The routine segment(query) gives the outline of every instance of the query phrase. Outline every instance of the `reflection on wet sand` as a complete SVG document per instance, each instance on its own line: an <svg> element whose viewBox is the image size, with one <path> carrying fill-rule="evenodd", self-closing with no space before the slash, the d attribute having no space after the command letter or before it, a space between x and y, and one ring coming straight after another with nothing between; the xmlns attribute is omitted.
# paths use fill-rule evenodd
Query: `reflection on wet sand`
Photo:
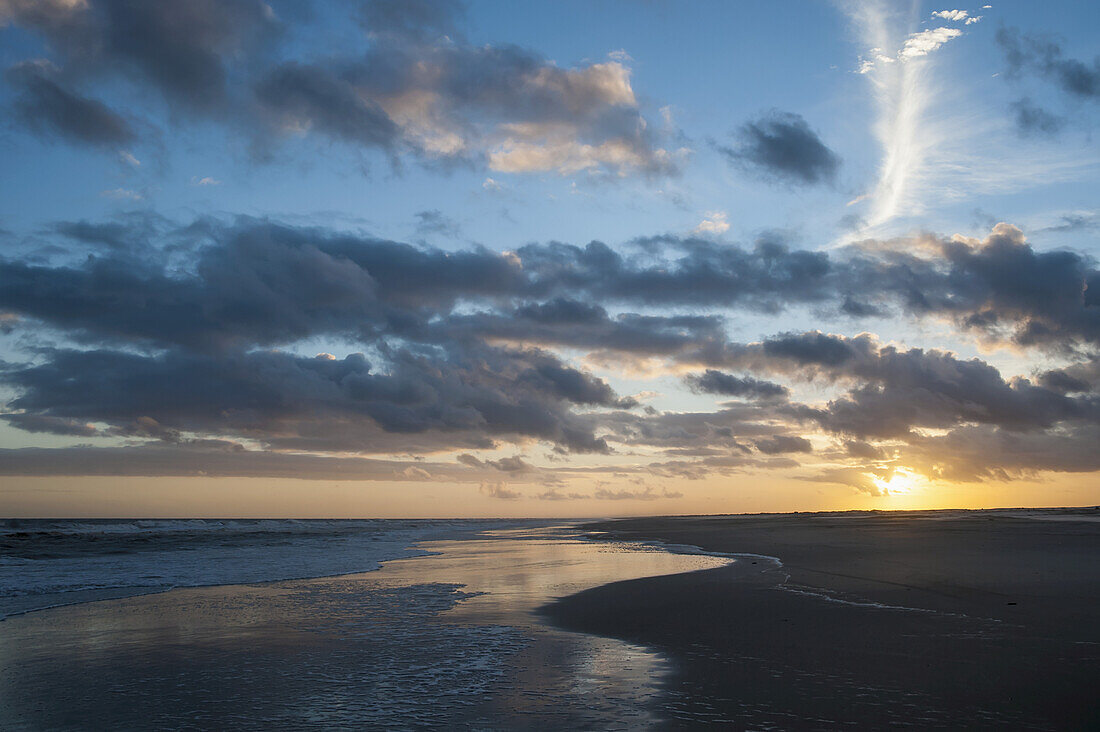
<svg viewBox="0 0 1100 732"><path fill-rule="evenodd" d="M389 728L455 724L496 727L558 726L607 729L636 727L647 722L665 663L659 656L621 641L546 628L534 611L549 600L612 581L716 567L729 561L710 557L671 554L639 545L586 542L560 528L493 533L483 539L433 542L421 545L435 555L389 562L376 572L321 579L254 585L184 589L167 593L59 608L8 620L0 641L0 725L13 728L164 727L381 726Z"/></svg>

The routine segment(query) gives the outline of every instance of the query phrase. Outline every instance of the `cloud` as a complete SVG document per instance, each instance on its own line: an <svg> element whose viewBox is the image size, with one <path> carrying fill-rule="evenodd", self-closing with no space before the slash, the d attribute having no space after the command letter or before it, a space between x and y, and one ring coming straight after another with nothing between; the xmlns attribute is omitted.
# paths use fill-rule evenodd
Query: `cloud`
<svg viewBox="0 0 1100 732"><path fill-rule="evenodd" d="M1100 225L1100 217L1094 212L1086 211L1063 214L1059 217L1059 223L1048 226L1037 230L1039 232L1068 232L1085 231L1093 229Z"/></svg>
<svg viewBox="0 0 1100 732"><path fill-rule="evenodd" d="M941 27L909 32L918 19L894 3L854 3L847 5L870 51L861 56L860 68L874 96L877 112L871 128L882 149L877 181L862 195L868 208L859 237L879 233L896 218L919 215L933 204L971 195L980 190L1003 190L1009 181L1035 180L1037 165L1059 169L1058 175L1065 176L1073 164L1067 160L1035 160L1006 137L1002 118L983 114L968 102L974 92L964 87L957 75L941 72L938 48L964 34L959 28ZM1052 169L1046 177L1056 175Z"/></svg>
<svg viewBox="0 0 1100 732"><path fill-rule="evenodd" d="M702 375L693 375L686 378L686 383L694 390L699 392L762 399L772 399L786 397L790 391L782 385L749 377L739 377L708 368Z"/></svg>
<svg viewBox="0 0 1100 732"><path fill-rule="evenodd" d="M1100 417L1099 405L1090 399L1070 399L1061 393L1021 378L1006 381L995 368L978 359L962 360L948 352L915 348L906 350L880 345L870 336L851 338L813 333L791 334L763 343L759 351L782 372L793 366L805 377L821 375L853 384L845 395L831 401L823 408L789 407L790 414L815 421L827 431L852 437L905 438L914 429L946 429L962 424L984 424L1015 431L1046 430L1061 422L1078 420L1095 421Z"/></svg>
<svg viewBox="0 0 1100 732"><path fill-rule="evenodd" d="M962 31L955 28L942 27L926 30L911 34L906 40L899 52L899 58L904 61L925 56L941 47L949 41L962 35Z"/></svg>
<svg viewBox="0 0 1100 732"><path fill-rule="evenodd" d="M962 22L966 25L972 25L981 21L984 16L970 16L967 10L944 10L942 11L936 11L932 13L932 17L944 20L958 22ZM991 6L983 6L983 9L987 9Z"/></svg>
<svg viewBox="0 0 1100 732"><path fill-rule="evenodd" d="M82 96L59 83L57 70L47 62L32 61L19 64L5 71L5 78L19 93L15 102L15 114L28 128L42 135L57 135L71 142L98 147L115 148L133 143L136 136L127 120L100 101Z"/></svg>
<svg viewBox="0 0 1100 732"><path fill-rule="evenodd" d="M595 491L594 496L596 499L617 501L622 500L637 500L650 501L660 499L661 495L653 491L652 487L647 487L643 490L633 490L623 489L615 490L604 488L600 488Z"/></svg>
<svg viewBox="0 0 1100 732"><path fill-rule="evenodd" d="M196 0L186 3L148 3L137 0L98 0L94 3L53 1L41 3L8 0L2 12L14 23L40 32L60 54L66 66L79 67L84 74L119 74L134 77L154 87L179 108L212 113L225 107L229 98L228 66L234 57L252 48L260 39L273 33L278 26L268 6L258 0Z"/></svg>
<svg viewBox="0 0 1100 732"><path fill-rule="evenodd" d="M173 444L157 443L139 446L0 449L0 476L181 476L294 478L306 480L357 480L390 481L423 480L420 471L435 473L447 468L440 463L427 463L427 468L418 468L402 461L349 457L324 456L263 450L248 450L238 443L213 440L205 440ZM451 481L461 476L450 476Z"/></svg>
<svg viewBox="0 0 1100 732"><path fill-rule="evenodd" d="M406 153L431 163L478 165L505 172L589 173L617 177L632 175L660 176L676 174L688 151L668 148L672 130L648 124L631 83L631 71L624 56L565 69L534 51L511 45L477 45L466 42L458 29L461 3L377 0L359 5L353 14L367 32L366 50L357 54L332 53L322 58L294 57L295 44L283 41L290 30L262 0L196 0L186 3L149 3L136 0L101 0L91 3L4 1L4 19L43 35L70 79L86 87L111 86L120 79L157 92L170 104L174 124L209 119L252 137L252 151L260 158L271 158L271 148L285 138L310 138L381 152L395 163ZM54 80L24 80L23 111L39 125L90 141L128 142L135 136L117 113Z"/></svg>
<svg viewBox="0 0 1100 732"><path fill-rule="evenodd" d="M359 145L407 149L424 158L455 162L468 161L507 173L556 172L565 176L584 171L621 176L632 174L663 175L675 173L683 153L662 147L662 132L648 126L631 85L629 68L616 60L561 69L534 52L513 46L472 46L453 38L410 34L403 24L399 33L382 33L363 56L310 65L288 63L270 70L259 86L259 96L276 127L296 135L311 130Z"/></svg>
<svg viewBox="0 0 1100 732"><path fill-rule="evenodd" d="M457 222L437 209L418 211L415 215L418 220L416 227L417 233L422 236L432 234L448 237L454 237L458 235L460 228Z"/></svg>
<svg viewBox="0 0 1100 732"><path fill-rule="evenodd" d="M943 10L941 11L934 11L931 15L933 17L951 21L965 21L969 16L968 12L964 10Z"/></svg>
<svg viewBox="0 0 1100 732"><path fill-rule="evenodd" d="M479 492L487 497L505 500L515 500L523 497L522 493L508 489L505 484L500 482L492 483L483 482L479 488Z"/></svg>
<svg viewBox="0 0 1100 732"><path fill-rule="evenodd" d="M760 118L748 122L735 133L738 143L735 147L717 147L731 163L757 172L768 178L783 182L809 185L833 181L840 164L840 158L824 144L801 116L775 110Z"/></svg>
<svg viewBox="0 0 1100 732"><path fill-rule="evenodd" d="M580 500L593 498L591 495L575 492L564 492L560 491L555 488L550 488L535 497L541 500L559 501L566 500Z"/></svg>
<svg viewBox="0 0 1100 732"><path fill-rule="evenodd" d="M1090 259L1068 251L1035 252L1018 228L999 223L985 240L959 237L865 244L828 253L793 250L773 238L762 238L752 248L665 236L636 240L639 256L626 256L597 241L582 247L558 243L526 245L508 254L473 248L452 251L249 219L164 229L138 217L110 225L68 224L56 229L79 242L114 248L117 253L61 267L0 260L0 307L93 338L210 351L254 345L275 346L308 337L352 335L368 340L392 336L437 344L464 337L670 355L720 358L724 340L720 316L611 314L599 302L653 306L710 305L772 313L801 304L846 308L845 312L882 314L897 306L918 317L940 315L954 318L964 328L1030 345L1100 342L1100 313L1090 304L1097 272ZM168 250L178 245L193 246L194 268L186 272L169 267ZM125 252L142 249L140 262Z"/></svg>
<svg viewBox="0 0 1100 732"><path fill-rule="evenodd" d="M756 440L753 444L762 453L769 455L788 453L809 453L813 451L812 443L808 440L799 436L785 435L775 435L769 438Z"/></svg>
<svg viewBox="0 0 1100 732"><path fill-rule="evenodd" d="M136 191L120 187L113 189L107 189L100 192L101 197L119 200L123 200L138 201L143 199L143 195Z"/></svg>
<svg viewBox="0 0 1100 732"><path fill-rule="evenodd" d="M197 186L218 186L222 184L222 181L221 181L209 176L204 176L202 177L196 176L191 177L191 184Z"/></svg>
<svg viewBox="0 0 1100 732"><path fill-rule="evenodd" d="M1092 293L1099 278L1092 259L1067 251L1035 251L1017 228L999 223L985 239L923 236L815 252L793 250L771 235L749 247L671 236L641 238L614 249L606 245L529 244L509 253L410 245L313 227L294 227L251 219L201 220L181 226L148 215L130 214L108 223L60 222L38 234L66 254L55 261L0 260L0 310L19 321L36 349L29 363L4 365L0 378L11 395L5 417L18 427L73 436L84 434L185 446L201 439L245 443L269 451L354 454L460 453L458 460L420 467L438 481L453 475L544 474L518 455L482 461L468 452L542 443L558 453L662 452L668 459L638 468L652 475L688 478L733 471L793 468L795 455L811 455L807 429L853 445L839 459L852 461L919 460L924 469L967 471L946 454L928 463L929 434L949 435L970 426L1040 437L1059 433L1075 439L1097 421L1096 374L1090 370L1100 339L1100 308ZM988 363L943 351L886 345L870 334L848 337L817 332L782 333L750 343L731 342L723 316L677 313L681 307L717 307L772 313L807 305L840 313L854 301L866 312L950 319L959 329L1073 361L1032 378L1006 377ZM682 374L695 391L743 398L706 413L660 412L617 394L609 383L550 349L578 352L577 363L645 361ZM831 396L823 403L792 401L792 382L824 384ZM322 338L333 344L352 344L364 354L303 356ZM192 259L186 269L176 265L181 250Z"/></svg>
<svg viewBox="0 0 1100 732"><path fill-rule="evenodd" d="M3 380L22 392L8 406L30 414L105 422L124 432L147 418L172 431L261 440L284 449L385 452L393 449L393 441L378 439L378 432L426 436L440 449L492 445L494 439L535 438L574 452L607 452L607 444L593 435L591 423L569 411L569 405L617 404L611 389L601 381L559 365L549 355L476 349L469 360L455 352L446 371L432 366L430 361L410 353L392 353L388 371L375 372L363 356L354 354L340 360L301 357L269 351L211 357L170 352L156 358L104 350L55 352L49 363L8 370ZM517 470L523 467L512 460L501 469ZM545 378L548 371L559 380Z"/></svg>
<svg viewBox="0 0 1100 732"><path fill-rule="evenodd" d="M1032 103L1030 99L1025 97L1013 103L1010 108L1014 111L1017 128L1023 136L1027 136L1039 134L1046 135L1054 135L1061 131L1066 122L1065 118L1055 115Z"/></svg>
<svg viewBox="0 0 1100 732"><path fill-rule="evenodd" d="M285 132L296 133L316 132L356 144L386 148L392 147L397 142L399 127L376 102L363 98L353 84L330 73L325 68L288 62L270 73L257 88L257 96L266 109L273 115L274 124Z"/></svg>
<svg viewBox="0 0 1100 732"><path fill-rule="evenodd" d="M1053 40L1032 34L1022 34L1016 28L1000 28L997 33L996 39L1005 55L1010 76L1016 76L1026 72L1034 73L1056 82L1061 89L1073 96L1085 99L1100 99L1100 59L1094 59L1091 65L1076 59L1066 58L1060 45Z"/></svg>
<svg viewBox="0 0 1100 732"><path fill-rule="evenodd" d="M533 471L533 467L518 456L505 457L498 460L481 460L474 456L469 454L462 454L457 457L458 462L472 467L479 468L487 467L504 472L511 473L525 473Z"/></svg>
<svg viewBox="0 0 1100 732"><path fill-rule="evenodd" d="M698 235L705 235L709 234L714 235L722 234L728 231L730 227L727 218L727 212L717 211L707 212L704 219L696 226L692 233Z"/></svg>
<svg viewBox="0 0 1100 732"><path fill-rule="evenodd" d="M20 414L1 415L5 420L14 427L33 433L45 433L86 437L96 435L98 431L95 426L86 422L37 414Z"/></svg>
<svg viewBox="0 0 1100 732"><path fill-rule="evenodd" d="M702 240L658 237L636 241L644 254L630 258L597 241L581 247L556 243L527 245L509 254L475 248L451 251L247 219L230 224L162 230L142 218L110 225L68 224L56 229L75 240L118 250L71 266L32 265L16 261L0 262L0 307L92 337L204 350L288 343L305 337L350 334L369 339L391 335L437 343L463 335L549 345L568 345L680 356L712 350L719 359L723 341L721 317L622 313L613 317L597 302L735 307L774 313L797 304L834 304L847 312L883 314L896 305L917 316L942 315L955 318L961 326L1024 344L1098 342L1100 323L1088 284L1098 276L1091 260L1071 252L1035 252L1017 228L999 223L985 240L958 237L855 247L827 253L793 250L767 237L749 249ZM194 240L195 268L182 272L168 268L167 248ZM126 251L141 248L143 260L136 262ZM656 259L649 253L655 246L667 252ZM462 301L465 312L451 312Z"/></svg>

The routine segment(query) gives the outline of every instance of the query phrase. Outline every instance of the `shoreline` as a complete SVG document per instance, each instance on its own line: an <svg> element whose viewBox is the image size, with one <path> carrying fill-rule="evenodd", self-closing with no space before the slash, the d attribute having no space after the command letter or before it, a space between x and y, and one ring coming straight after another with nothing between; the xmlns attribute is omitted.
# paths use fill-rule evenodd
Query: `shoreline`
<svg viewBox="0 0 1100 732"><path fill-rule="evenodd" d="M997 512L929 512L916 516L891 512L644 518L591 523L582 528L613 539L695 546L708 553L767 555L782 564L767 570L746 557L730 567L612 583L557 600L540 609L547 620L569 630L609 636L652 647L672 659L673 673L664 686L686 719L707 711L724 723L752 727L816 728L846 725L1001 726L1042 729L1077 729L1100 723L1100 706L1093 691L1100 676L1100 526L1090 514L1044 522L1002 508Z"/></svg>

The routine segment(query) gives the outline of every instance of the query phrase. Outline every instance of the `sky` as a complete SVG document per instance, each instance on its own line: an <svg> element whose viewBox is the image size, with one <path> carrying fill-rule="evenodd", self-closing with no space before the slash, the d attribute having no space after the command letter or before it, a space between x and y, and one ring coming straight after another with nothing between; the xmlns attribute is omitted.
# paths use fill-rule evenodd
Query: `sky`
<svg viewBox="0 0 1100 732"><path fill-rule="evenodd" d="M1100 98L1100 9L1084 2L949 5L914 2L506 2L502 1L0 0L0 514L12 516L571 516L1100 504L1100 150L1095 139Z"/></svg>

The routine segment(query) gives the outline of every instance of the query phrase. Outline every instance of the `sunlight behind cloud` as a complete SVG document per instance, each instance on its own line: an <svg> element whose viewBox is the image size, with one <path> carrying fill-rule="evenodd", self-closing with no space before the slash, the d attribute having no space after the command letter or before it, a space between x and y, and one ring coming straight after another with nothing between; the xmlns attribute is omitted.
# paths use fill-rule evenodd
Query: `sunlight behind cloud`
<svg viewBox="0 0 1100 732"><path fill-rule="evenodd" d="M894 470L892 474L885 478L874 475L868 476L883 495L908 495L918 491L922 487L923 479L905 467Z"/></svg>

